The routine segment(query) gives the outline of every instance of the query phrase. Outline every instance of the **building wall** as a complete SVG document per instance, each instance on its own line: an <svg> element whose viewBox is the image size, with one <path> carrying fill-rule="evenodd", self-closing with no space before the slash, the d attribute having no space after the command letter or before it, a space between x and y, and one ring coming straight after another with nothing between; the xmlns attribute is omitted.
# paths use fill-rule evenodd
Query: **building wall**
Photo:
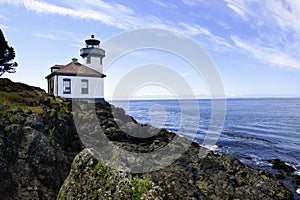
<svg viewBox="0 0 300 200"><path fill-rule="evenodd" d="M89 65L87 62L87 58L89 57L85 57L84 59L83 57L83 64L101 73L103 73L103 70L102 61L100 57L91 57L91 62Z"/></svg>
<svg viewBox="0 0 300 200"><path fill-rule="evenodd" d="M54 76L50 79L53 79L54 84L54 88L53 93L56 97L57 95L56 96L57 92L57 76Z"/></svg>
<svg viewBox="0 0 300 200"><path fill-rule="evenodd" d="M97 99L103 99L104 97L104 87L103 82L104 84L103 78L95 77L89 77L69 76L55 76L54 85L55 85L54 92L55 90L54 95L66 98L90 99L96 98ZM63 81L65 79L70 79L71 81L71 93L69 94L64 94ZM82 94L81 87L81 80L83 79L87 79L88 81L88 94Z"/></svg>
<svg viewBox="0 0 300 200"><path fill-rule="evenodd" d="M54 84L55 76L47 80L48 82L48 93L52 95L56 94L54 92Z"/></svg>

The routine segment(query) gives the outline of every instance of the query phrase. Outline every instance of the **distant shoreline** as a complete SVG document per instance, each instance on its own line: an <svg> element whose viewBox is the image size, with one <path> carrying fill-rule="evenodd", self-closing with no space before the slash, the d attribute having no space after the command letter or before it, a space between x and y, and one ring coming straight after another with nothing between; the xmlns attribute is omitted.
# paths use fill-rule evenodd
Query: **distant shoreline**
<svg viewBox="0 0 300 200"><path fill-rule="evenodd" d="M176 99L174 98L156 99L150 99L152 98L146 99L129 99L129 101L170 101L174 100L181 101L198 100L260 100L281 99L299 99L300 101L300 97L230 97L226 98L214 98L216 99L208 98L199 98L195 99L189 98ZM122 101L128 101L128 99L114 99L116 100L110 99L106 99L106 101L111 102L117 101L115 102Z"/></svg>

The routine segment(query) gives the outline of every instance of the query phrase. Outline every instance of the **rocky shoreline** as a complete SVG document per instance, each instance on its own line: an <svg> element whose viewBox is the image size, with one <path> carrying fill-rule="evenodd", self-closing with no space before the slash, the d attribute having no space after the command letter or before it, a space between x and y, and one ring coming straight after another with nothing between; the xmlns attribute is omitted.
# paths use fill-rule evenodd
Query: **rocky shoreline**
<svg viewBox="0 0 300 200"><path fill-rule="evenodd" d="M99 162L97 151L88 147L82 137L77 132L72 103L66 100L47 95L43 90L18 83L14 83L7 79L0 79L1 102L0 109L0 199L138 199L294 199L292 193L269 171L253 169L234 158L224 155L217 155L198 145L181 138L179 142L191 144L186 151L171 164L164 168L146 173L131 173L130 170L121 171L105 162ZM144 153L154 152L168 145L177 135L163 129L156 129L148 125L140 125L131 117L125 114L124 110L105 102L95 104L95 115L102 131L110 143L129 152ZM93 115L87 114L76 116L86 123L81 127L86 131L87 139L91 139L93 135L97 135L96 129L91 122ZM142 166L143 159L126 158L130 165ZM79 102L77 106L85 111L90 105L84 102ZM142 132L150 137L143 138L133 137ZM106 140L101 141L93 141L99 145L104 145ZM176 145L174 145L169 153L176 152ZM117 152L107 152L107 156L112 154L118 156ZM131 131L128 135L124 130Z"/></svg>
<svg viewBox="0 0 300 200"><path fill-rule="evenodd" d="M117 169L111 168L104 163L100 163L106 170L102 170L100 177L95 171L98 162L93 155L93 150L86 149L79 154L73 162L71 172L60 190L59 197L64 197L66 199L83 199L82 194L87 194L89 199L96 197L99 199L127 199L133 195L135 190L128 190L128 187L119 187L117 183L124 183L131 188L135 188L131 182L133 178L137 178L141 180L149 179L151 187L143 192L144 199L254 199L293 199L292 193L285 188L282 183L276 180L270 172L263 170L256 170L245 165L236 159L225 155L217 155L200 146L196 143L191 143L187 151L182 154L177 160L168 166L159 170L146 173L133 174L129 172L121 172ZM112 114L116 108L106 103L98 103L96 106L97 117L100 121L101 127L107 137L116 145L131 152L133 151L143 153L153 152L163 147L175 138L175 134L162 129L158 130L147 125L141 125L134 121L122 111L117 111L118 114ZM137 135L142 130L156 133L154 136L141 139L132 137L132 135ZM88 123L82 126L88 131L94 127L89 123L93 120L90 114L87 114L85 119ZM134 160L134 164L145 167L142 160L126 157L127 161ZM121 130L130 130L137 132L128 134ZM113 183L103 181L103 176L105 180L114 180ZM181 143L187 142L185 138L181 138ZM119 121L119 123L112 123L112 119ZM165 156L172 156L172 148L170 154ZM203 154L204 150L208 154Z"/></svg>

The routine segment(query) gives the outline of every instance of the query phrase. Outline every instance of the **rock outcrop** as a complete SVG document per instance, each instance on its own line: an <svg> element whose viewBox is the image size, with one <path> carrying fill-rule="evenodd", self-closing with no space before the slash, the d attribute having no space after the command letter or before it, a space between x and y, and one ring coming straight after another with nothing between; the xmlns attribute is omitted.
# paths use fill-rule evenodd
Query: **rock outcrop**
<svg viewBox="0 0 300 200"><path fill-rule="evenodd" d="M75 129L72 116L69 110L69 103L53 97L46 95L44 91L38 88L31 87L20 83L14 83L7 79L0 79L0 91L1 95L0 112L0 199L55 199L61 186L68 174L72 161L77 153L81 151L83 147Z"/></svg>
<svg viewBox="0 0 300 200"><path fill-rule="evenodd" d="M283 186L283 184L275 179L271 172L263 170L256 170L247 166L236 159L225 155L217 155L200 146L197 143L191 142L184 138L180 138L178 143L172 146L166 154L161 156L158 160L163 161L163 156L167 157L174 156L181 144L191 143L187 150L168 166L158 170L150 171L152 162L149 160L150 166L144 164L145 160L139 157L134 157L135 154L121 154L118 148L109 148L103 151L103 148L97 148L97 145L107 145L101 138L97 144L97 137L95 133L96 128L92 121L97 120L105 136L116 146L128 152L133 152L142 154L154 152L168 145L176 136L175 134L163 129L157 129L147 125L142 125L133 120L121 110L104 102L96 104L94 114L86 107L90 106L86 103L77 105L83 113L88 112L81 117L82 122L81 126L85 132L84 137L89 138L87 144L92 144L93 149L86 149L79 154L73 161L71 172L61 188L58 199L294 199L292 193ZM149 171L146 173L129 173L133 170L142 171ZM149 136L142 138L137 138L138 135ZM121 164L115 160L122 160ZM154 157L153 163L157 162ZM125 167L131 166L130 170ZM139 182L138 186L133 183ZM102 159L97 161L96 157ZM104 155L114 155L106 157ZM125 163L128 165L121 165Z"/></svg>
<svg viewBox="0 0 300 200"><path fill-rule="evenodd" d="M225 155L217 155L200 146L181 137L176 143L171 145L166 154L160 155L162 163L171 156L176 156L175 160L166 167L152 171L152 167L157 163L156 157L149 161L153 165L145 166L143 158L133 156L157 151L169 145L177 135L163 129L157 129L147 125L138 124L133 118L125 114L124 110L113 106L106 102L91 104L84 102L72 103L66 100L47 95L43 90L20 83L14 83L7 79L0 79L0 199L142 199L293 199L292 193L268 171L256 170L245 165L236 159ZM119 154L118 149L137 153L125 158ZM182 144L190 144L185 152L178 154L177 150ZM105 160L120 160L114 164L103 162ZM101 148L109 144L119 148ZM143 171L147 173L132 173L132 171ZM135 166L129 170L128 166ZM96 119L96 127L94 123Z"/></svg>

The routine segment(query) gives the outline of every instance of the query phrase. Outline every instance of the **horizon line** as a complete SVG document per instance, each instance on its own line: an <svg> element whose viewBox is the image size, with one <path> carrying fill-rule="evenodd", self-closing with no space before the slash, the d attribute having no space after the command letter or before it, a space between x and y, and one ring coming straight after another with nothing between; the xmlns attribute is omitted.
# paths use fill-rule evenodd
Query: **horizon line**
<svg viewBox="0 0 300 200"><path fill-rule="evenodd" d="M236 99L300 99L300 96L269 96L259 97L251 96L247 97L238 96L234 97L216 98L194 98L196 99L188 98L181 98L175 99L177 98L137 98L127 99L123 98L117 99L105 98L106 101L142 101L159 100L165 101L166 100L219 100Z"/></svg>

